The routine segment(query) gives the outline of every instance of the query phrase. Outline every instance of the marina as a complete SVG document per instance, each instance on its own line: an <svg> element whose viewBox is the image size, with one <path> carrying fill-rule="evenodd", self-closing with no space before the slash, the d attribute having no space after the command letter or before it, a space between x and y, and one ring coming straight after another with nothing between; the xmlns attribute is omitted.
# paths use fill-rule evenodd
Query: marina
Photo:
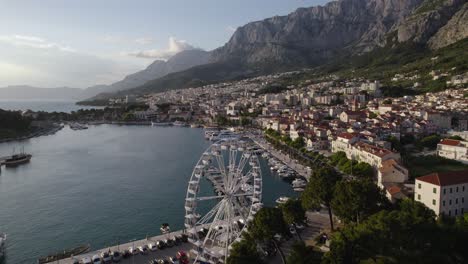
<svg viewBox="0 0 468 264"><path fill-rule="evenodd" d="M35 154L30 163L14 168L5 169L0 176L0 198L4 204L0 214L1 232L8 233L8 242L6 246L6 263L23 264L36 262L40 256L62 251L90 243L90 252L120 244L128 245L131 240L139 241L147 237L151 238L160 233L161 223L170 223L172 230L184 230L184 212L185 194L190 175L199 157L211 143L204 139L203 130L177 127L165 127L161 128L146 126L89 125L89 129L73 131L68 126L51 136L31 139L23 143L27 151ZM267 159L259 159L263 177L262 185L263 189L262 199L266 206L274 206L276 199L280 196L294 197L295 193L289 184L270 172ZM0 153L7 154L19 143L0 144ZM177 253L176 247L160 252L166 256ZM134 258L147 262L150 258L142 255ZM50 170L50 160L54 160L54 169ZM201 212L211 208L201 205ZM213 192L208 191L200 195L207 195Z"/></svg>

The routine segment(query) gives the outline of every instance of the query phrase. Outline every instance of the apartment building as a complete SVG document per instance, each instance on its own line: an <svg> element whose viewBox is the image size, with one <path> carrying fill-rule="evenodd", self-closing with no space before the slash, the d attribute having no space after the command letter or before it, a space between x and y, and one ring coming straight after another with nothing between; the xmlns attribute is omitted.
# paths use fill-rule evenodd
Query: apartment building
<svg viewBox="0 0 468 264"><path fill-rule="evenodd" d="M463 163L468 164L468 142L466 141L457 140L449 139L444 139L440 141L440 142L437 146L437 155L450 159L462 162Z"/></svg>
<svg viewBox="0 0 468 264"><path fill-rule="evenodd" d="M420 177L416 178L415 185L415 195L414 199L424 204L435 212L436 215L459 216L468 211L468 170L458 171L440 173L433 173Z"/></svg>

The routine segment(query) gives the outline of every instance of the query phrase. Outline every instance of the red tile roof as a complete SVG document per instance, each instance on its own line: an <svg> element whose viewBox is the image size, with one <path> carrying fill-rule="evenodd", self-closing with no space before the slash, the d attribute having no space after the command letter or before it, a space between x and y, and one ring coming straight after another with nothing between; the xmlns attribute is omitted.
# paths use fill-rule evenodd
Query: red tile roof
<svg viewBox="0 0 468 264"><path fill-rule="evenodd" d="M388 188L387 191L389 194L393 196L394 195L397 193L400 193L401 191L401 189L397 186L392 186Z"/></svg>
<svg viewBox="0 0 468 264"><path fill-rule="evenodd" d="M456 171L440 173L437 172L416 178L418 180L440 186L446 186L460 184L464 183L468 183L468 170L465 170L461 171Z"/></svg>
<svg viewBox="0 0 468 264"><path fill-rule="evenodd" d="M351 133L347 133L345 132L340 134L337 136L343 138L347 139L351 139L355 137L355 135Z"/></svg>
<svg viewBox="0 0 468 264"><path fill-rule="evenodd" d="M461 143L460 142L459 140L448 139L445 139L441 140L439 144L447 145L452 146L457 146Z"/></svg>

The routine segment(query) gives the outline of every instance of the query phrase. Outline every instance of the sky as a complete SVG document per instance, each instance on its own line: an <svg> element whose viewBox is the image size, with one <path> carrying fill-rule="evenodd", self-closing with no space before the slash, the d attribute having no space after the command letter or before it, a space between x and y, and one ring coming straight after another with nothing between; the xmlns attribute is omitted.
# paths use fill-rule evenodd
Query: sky
<svg viewBox="0 0 468 264"><path fill-rule="evenodd" d="M0 0L0 87L11 85L29 85L39 87L60 87L64 86L83 88L100 84L108 84L120 80L126 75L143 69L156 59L165 60L176 53L186 49L199 48L210 51L225 44L236 28L250 22L278 15L285 15L300 7L306 7L325 4L327 0Z"/></svg>

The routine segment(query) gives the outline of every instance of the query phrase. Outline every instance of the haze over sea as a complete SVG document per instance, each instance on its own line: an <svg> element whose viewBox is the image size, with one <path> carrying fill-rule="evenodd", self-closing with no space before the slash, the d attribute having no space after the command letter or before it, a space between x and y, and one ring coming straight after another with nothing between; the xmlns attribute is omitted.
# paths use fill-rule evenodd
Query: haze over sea
<svg viewBox="0 0 468 264"><path fill-rule="evenodd" d="M210 143L203 138L203 130L190 128L100 125L91 127L87 130L73 131L67 127L54 135L35 138L25 141L0 144L0 156L10 155L14 147L18 148L24 146L26 151L32 153L33 157L30 163L16 168L3 168L0 175L0 231L8 234L7 253L6 264L35 263L38 256L83 244L90 243L94 250L133 239L141 239L148 235L157 235L161 224L168 221L174 230L183 228L184 202L188 181L194 165ZM290 186L276 177L270 174L266 161L262 160L263 180L263 198L266 205L274 205L274 200L281 195L292 196L293 192Z"/></svg>
<svg viewBox="0 0 468 264"><path fill-rule="evenodd" d="M47 100L25 100L3 99L0 98L0 109L9 110L29 110L35 111L56 112L64 112L69 113L73 111L76 111L80 109L85 109L100 108L98 107L77 105L75 101L65 100L53 100L55 101Z"/></svg>

